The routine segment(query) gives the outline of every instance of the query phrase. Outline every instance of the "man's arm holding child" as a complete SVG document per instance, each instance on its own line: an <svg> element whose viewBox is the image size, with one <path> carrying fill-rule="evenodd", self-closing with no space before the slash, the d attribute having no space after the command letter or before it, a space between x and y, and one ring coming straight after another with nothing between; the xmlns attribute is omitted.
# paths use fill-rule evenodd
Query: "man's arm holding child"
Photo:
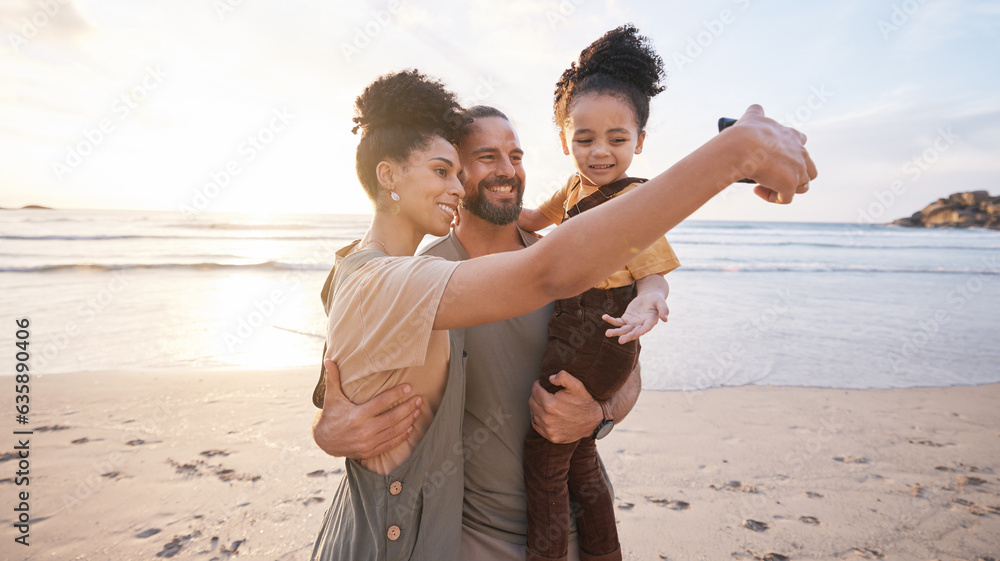
<svg viewBox="0 0 1000 561"><path fill-rule="evenodd" d="M569 443L593 435L594 431L604 418L600 405L585 388L582 382L564 370L550 377L553 384L564 387L558 392L552 395L536 381L533 385L528 407L533 414L532 423L535 429L544 437L554 443ZM621 422L633 408L641 391L641 381L640 368L638 363L621 389L607 402L616 424Z"/></svg>

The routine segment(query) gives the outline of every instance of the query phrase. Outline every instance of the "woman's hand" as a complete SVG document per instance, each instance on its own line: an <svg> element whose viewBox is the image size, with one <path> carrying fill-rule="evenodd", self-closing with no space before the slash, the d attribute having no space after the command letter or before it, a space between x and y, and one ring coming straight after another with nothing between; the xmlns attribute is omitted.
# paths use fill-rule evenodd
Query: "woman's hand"
<svg viewBox="0 0 1000 561"><path fill-rule="evenodd" d="M782 125L764 116L763 108L758 105L752 105L729 130L737 130L750 135L752 149L748 150L738 169L734 171L734 181L743 177L750 178L760 184L753 190L759 197L772 203L785 204L790 203L795 194L804 193L809 190L809 180L817 178L817 170L804 146L807 140L806 135L796 130Z"/></svg>
<svg viewBox="0 0 1000 561"><path fill-rule="evenodd" d="M605 313L602 317L605 321L618 327L606 331L606 337L619 337L619 343L623 344L636 339L647 333L661 320L665 322L668 320L669 310L662 293L656 292L652 292L644 294L640 294L629 303L622 317L615 318Z"/></svg>
<svg viewBox="0 0 1000 561"><path fill-rule="evenodd" d="M392 404L405 398L412 389L406 383L389 389L361 405L353 404L342 392L338 368L332 360L326 359L324 363L326 374L326 389L323 408L317 415L313 425L313 437L318 446L329 455L357 459L371 459L401 444L413 430L413 424L420 414L419 407L422 401L421 396L414 396L392 408Z"/></svg>

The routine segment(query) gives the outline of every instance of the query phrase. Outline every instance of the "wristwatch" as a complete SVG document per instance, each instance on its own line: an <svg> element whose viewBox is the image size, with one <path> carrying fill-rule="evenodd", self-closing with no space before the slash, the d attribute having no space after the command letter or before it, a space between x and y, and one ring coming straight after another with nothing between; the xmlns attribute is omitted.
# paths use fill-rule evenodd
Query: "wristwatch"
<svg viewBox="0 0 1000 561"><path fill-rule="evenodd" d="M603 420L594 431L593 438L596 439L601 439L608 435L612 430L614 426L614 420L607 402L603 401L598 401L599 404L602 410L603 416Z"/></svg>

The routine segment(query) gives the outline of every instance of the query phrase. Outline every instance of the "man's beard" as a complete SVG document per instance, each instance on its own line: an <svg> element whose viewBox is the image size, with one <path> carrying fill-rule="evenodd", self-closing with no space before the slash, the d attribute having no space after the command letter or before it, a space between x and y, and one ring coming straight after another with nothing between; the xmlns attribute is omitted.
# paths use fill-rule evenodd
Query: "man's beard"
<svg viewBox="0 0 1000 561"><path fill-rule="evenodd" d="M493 224L503 226L516 222L518 218L523 205L523 183L517 176L507 179L494 179L481 181L474 192L467 193L465 197L459 201L460 206L480 218ZM512 204L497 205L487 199L483 192L489 187L504 186L509 185L517 194L516 201Z"/></svg>

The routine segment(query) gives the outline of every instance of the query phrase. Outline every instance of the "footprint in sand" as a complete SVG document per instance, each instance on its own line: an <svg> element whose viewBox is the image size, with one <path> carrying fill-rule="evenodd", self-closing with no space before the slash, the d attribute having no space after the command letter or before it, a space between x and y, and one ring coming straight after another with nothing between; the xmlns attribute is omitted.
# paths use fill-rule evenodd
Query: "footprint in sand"
<svg viewBox="0 0 1000 561"><path fill-rule="evenodd" d="M690 509L690 504L683 501L678 501L662 498L652 497L646 496L645 498L652 503L678 511L686 510Z"/></svg>
<svg viewBox="0 0 1000 561"><path fill-rule="evenodd" d="M139 533L134 536L137 538L147 538L157 534L161 532L161 530L157 528L151 528Z"/></svg>
<svg viewBox="0 0 1000 561"><path fill-rule="evenodd" d="M57 425L50 425L41 427L34 429L36 433L37 432L57 431L70 429L71 427L63 425Z"/></svg>
<svg viewBox="0 0 1000 561"><path fill-rule="evenodd" d="M225 482L236 481L246 481L255 482L261 479L260 475L241 474L237 473L234 469L226 468L220 465L209 465L203 460L196 460L192 463L181 464L172 459L168 458L167 463L173 466L177 473L189 476L196 476L200 477L207 474L200 469L202 468L217 476L220 480Z"/></svg>
<svg viewBox="0 0 1000 561"><path fill-rule="evenodd" d="M131 446L136 446L145 444L145 441L141 439L134 439L125 443L126 445Z"/></svg>
<svg viewBox="0 0 1000 561"><path fill-rule="evenodd" d="M175 467L176 472L182 474L189 475L193 475L202 476L197 465L190 463L181 464L173 460L168 458L167 463Z"/></svg>
<svg viewBox="0 0 1000 561"><path fill-rule="evenodd" d="M221 467L215 470L215 475L221 480L225 482L238 480L255 482L261 479L261 475L239 474L234 469L222 468Z"/></svg>
<svg viewBox="0 0 1000 561"><path fill-rule="evenodd" d="M321 469L305 474L309 477L319 477L324 476L328 474L339 474L343 472L343 468L337 468L329 472L325 472L327 471Z"/></svg>
<svg viewBox="0 0 1000 561"><path fill-rule="evenodd" d="M985 516L989 513L997 514L1000 510L995 507L986 507L977 505L971 501L956 497L952 499L953 503L966 507L969 513L978 516Z"/></svg>
<svg viewBox="0 0 1000 561"><path fill-rule="evenodd" d="M78 439L71 441L72 444L81 444L86 443L90 441L87 437L83 437Z"/></svg>
<svg viewBox="0 0 1000 561"><path fill-rule="evenodd" d="M957 484L961 486L971 485L972 486L980 486L986 484L987 480L978 477L972 476L957 476L956 479Z"/></svg>
<svg viewBox="0 0 1000 561"><path fill-rule="evenodd" d="M211 457L219 455L223 456L227 456L230 454L228 451L220 450L216 450L208 450L200 452L200 455L207 457Z"/></svg>
<svg viewBox="0 0 1000 561"><path fill-rule="evenodd" d="M750 519L747 519L742 522L742 526L750 530L757 532L763 532L769 529L769 525L767 523Z"/></svg>
<svg viewBox="0 0 1000 561"><path fill-rule="evenodd" d="M229 548L222 546L219 551L224 554L233 555L237 555L237 550L241 544L246 542L246 540L238 540L233 542Z"/></svg>
<svg viewBox="0 0 1000 561"><path fill-rule="evenodd" d="M814 525L819 525L820 523L819 519L815 517L811 516L799 516L799 520L804 523Z"/></svg>
<svg viewBox="0 0 1000 561"><path fill-rule="evenodd" d="M213 536L210 540L209 545L209 549L200 551L199 554L207 554L213 552L218 545L220 539L216 536ZM217 560L219 557L214 557L211 559Z"/></svg>
<svg viewBox="0 0 1000 561"><path fill-rule="evenodd" d="M165 557L167 558L172 557L182 550L185 544L192 539L201 535L201 531L198 531L193 534L189 534L184 536L175 536L173 540L164 545L163 549L155 555L157 557Z"/></svg>
<svg viewBox="0 0 1000 561"><path fill-rule="evenodd" d="M914 444L918 444L931 447L936 447L934 448L941 447L950 445L952 444L943 444L935 442L928 440L910 440L907 442Z"/></svg>
<svg viewBox="0 0 1000 561"><path fill-rule="evenodd" d="M740 481L732 480L720 486L713 485L709 485L709 488L717 490L737 491L754 494L758 493L758 489L756 486L740 482Z"/></svg>
<svg viewBox="0 0 1000 561"><path fill-rule="evenodd" d="M14 453L3 453L0 457L0 463L19 458L18 454Z"/></svg>
<svg viewBox="0 0 1000 561"><path fill-rule="evenodd" d="M804 494L809 498L824 498L824 495L820 493L809 491L804 491Z"/></svg>
<svg viewBox="0 0 1000 561"><path fill-rule="evenodd" d="M100 475L103 477L111 479L116 479L120 477L121 477L121 473L117 471L112 471L114 472L108 472Z"/></svg>
<svg viewBox="0 0 1000 561"><path fill-rule="evenodd" d="M867 464L871 461L869 459L864 457L846 456L839 456L832 459L838 462L852 464Z"/></svg>
<svg viewBox="0 0 1000 561"><path fill-rule="evenodd" d="M621 510L630 510L635 507L634 503L629 502L625 502L618 505L617 508Z"/></svg>
<svg viewBox="0 0 1000 561"><path fill-rule="evenodd" d="M750 550L746 550L746 553L756 561L790 561L789 557L775 552L771 552L764 554L758 554ZM732 557L743 557L745 556L737 552L733 552Z"/></svg>
<svg viewBox="0 0 1000 561"><path fill-rule="evenodd" d="M858 556L863 558L876 559L883 559L884 557L883 553L877 550L869 548L854 547L853 552Z"/></svg>
<svg viewBox="0 0 1000 561"><path fill-rule="evenodd" d="M306 506L310 506L311 504L324 502L322 501L326 500L322 497L314 496L315 497L310 497L304 500L303 501L303 505Z"/></svg>

